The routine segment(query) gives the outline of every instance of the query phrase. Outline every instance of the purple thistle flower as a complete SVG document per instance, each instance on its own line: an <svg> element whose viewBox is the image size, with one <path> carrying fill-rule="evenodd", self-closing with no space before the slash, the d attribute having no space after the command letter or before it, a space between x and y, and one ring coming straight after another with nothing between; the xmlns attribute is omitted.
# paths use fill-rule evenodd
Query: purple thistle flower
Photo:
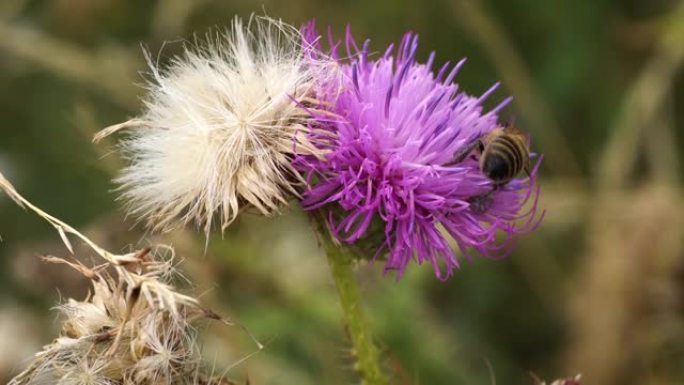
<svg viewBox="0 0 684 385"><path fill-rule="evenodd" d="M330 56L338 62L340 75L336 80L326 82L318 88L316 97L326 109L324 113L312 109L311 133L320 148L327 151L324 159L300 155L295 165L308 176L309 188L304 192L302 204L306 210L324 210L336 238L352 244L367 236L374 221L381 220L384 236L375 256L387 251L385 272L395 270L400 278L410 261L432 263L437 278L445 280L461 265L447 238L453 238L463 256L470 261L472 249L489 258L504 258L513 247L514 235L531 231L542 219L536 215L539 188L535 186L540 157L528 177L514 180L492 192L492 182L481 173L477 160L470 157L457 164L450 165L459 149L498 127L497 114L511 99L507 99L485 114L481 103L497 88L498 82L478 98L463 93L453 81L465 59L452 66L447 63L435 73L431 69L435 56L433 51L424 65L415 61L418 37L411 33L405 34L396 51L392 45L376 60L369 58L369 41L359 48L347 27L344 46L348 60L342 60L339 51L341 44L330 38ZM302 29L307 43L321 49L320 39L312 21ZM530 198L533 203L528 211L520 212Z"/></svg>

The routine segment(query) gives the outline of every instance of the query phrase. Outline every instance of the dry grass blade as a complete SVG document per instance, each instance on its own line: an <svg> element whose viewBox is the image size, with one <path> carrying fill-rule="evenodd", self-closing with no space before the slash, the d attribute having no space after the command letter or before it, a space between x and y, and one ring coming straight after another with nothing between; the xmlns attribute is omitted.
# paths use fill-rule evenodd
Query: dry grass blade
<svg viewBox="0 0 684 385"><path fill-rule="evenodd" d="M23 199L18 193L12 184L6 179L2 173L0 173L0 188L18 205L23 208L25 208Z"/></svg>
<svg viewBox="0 0 684 385"><path fill-rule="evenodd" d="M48 222L56 228L65 243L65 245L71 252L71 246L66 235L68 233L76 236L86 243L104 259L110 263L119 264L117 256L100 247L75 229L69 225L45 212L41 209L34 205L17 192L13 185L0 172L0 188L21 207L29 209Z"/></svg>
<svg viewBox="0 0 684 385"><path fill-rule="evenodd" d="M97 266L90 268L84 265L78 261L74 262L70 262L62 258L48 255L40 258L45 262L56 264L64 264L71 267L78 272L88 279L93 280L98 280L98 272L103 269L106 265Z"/></svg>

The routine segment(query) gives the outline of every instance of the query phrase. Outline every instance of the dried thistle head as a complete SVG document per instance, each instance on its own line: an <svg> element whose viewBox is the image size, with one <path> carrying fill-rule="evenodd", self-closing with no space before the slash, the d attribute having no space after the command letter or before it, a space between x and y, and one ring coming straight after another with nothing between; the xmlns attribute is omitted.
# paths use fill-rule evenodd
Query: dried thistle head
<svg viewBox="0 0 684 385"><path fill-rule="evenodd" d="M64 383L69 384L180 384L184 381L195 376L201 364L195 340L196 332L193 324L206 314L194 298L178 293L167 279L173 275L172 250L161 248L151 251L144 260L139 252L122 256L120 265L109 263L93 268L61 258L51 257L45 258L48 262L68 264L76 269L91 281L92 290L85 300L79 301L71 299L57 307L63 319L60 336L38 353L29 368L12 380L11 385ZM134 257L139 261L129 261Z"/></svg>
<svg viewBox="0 0 684 385"><path fill-rule="evenodd" d="M57 307L62 319L60 335L51 343L43 348L25 370L10 381L9 385L66 384L70 385L213 384L226 383L224 378L212 378L201 373L202 366L196 339L195 323L202 319L223 320L214 313L201 307L197 299L179 292L173 284L176 276L173 249L167 246L158 246L120 255L112 253L100 247L72 227L41 210L23 198L0 173L0 188L21 206L32 210L55 227L68 249L72 250L69 235L78 237L87 244L105 261L101 265L87 266L74 258L44 257L45 262L68 265L91 281L91 291L83 301L70 299Z"/></svg>
<svg viewBox="0 0 684 385"><path fill-rule="evenodd" d="M303 180L290 163L295 154L315 154L319 151L309 143L307 122L308 114L302 107L324 65L312 60L296 29L282 22L254 16L246 26L236 18L227 32L210 34L202 41L187 45L182 56L174 58L166 68L158 69L147 54L152 74L144 113L138 118L104 129L95 137L96 141L123 128L137 128L118 147L129 163L116 181L120 186L130 214L142 219L154 230L166 230L181 224L195 223L209 233L214 216L225 230L242 208L253 207L266 216L275 214L290 195L297 193L294 185Z"/></svg>

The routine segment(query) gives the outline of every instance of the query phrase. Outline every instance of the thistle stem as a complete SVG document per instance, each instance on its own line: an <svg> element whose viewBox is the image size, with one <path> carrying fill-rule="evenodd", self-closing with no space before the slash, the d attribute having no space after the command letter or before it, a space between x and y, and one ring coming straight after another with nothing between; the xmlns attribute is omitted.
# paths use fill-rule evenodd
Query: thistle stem
<svg viewBox="0 0 684 385"><path fill-rule="evenodd" d="M388 385L388 380L379 363L379 352L373 341L372 334L363 310L359 288L353 274L353 267L354 259L350 251L334 241L320 216L317 220L319 232L339 297L343 313L343 319L345 328L353 346L354 355L356 360L355 369L361 377L363 385Z"/></svg>

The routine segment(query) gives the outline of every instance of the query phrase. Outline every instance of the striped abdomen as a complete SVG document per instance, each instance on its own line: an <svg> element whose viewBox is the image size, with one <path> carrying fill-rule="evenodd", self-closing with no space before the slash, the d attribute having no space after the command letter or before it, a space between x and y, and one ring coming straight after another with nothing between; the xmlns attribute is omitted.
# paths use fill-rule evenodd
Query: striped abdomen
<svg viewBox="0 0 684 385"><path fill-rule="evenodd" d="M499 129L491 133L485 141L485 147L480 159L480 168L483 174L490 179L497 185L505 184L518 175L523 169L527 169L529 160L528 149L524 138L522 135L506 133L504 130Z"/></svg>

